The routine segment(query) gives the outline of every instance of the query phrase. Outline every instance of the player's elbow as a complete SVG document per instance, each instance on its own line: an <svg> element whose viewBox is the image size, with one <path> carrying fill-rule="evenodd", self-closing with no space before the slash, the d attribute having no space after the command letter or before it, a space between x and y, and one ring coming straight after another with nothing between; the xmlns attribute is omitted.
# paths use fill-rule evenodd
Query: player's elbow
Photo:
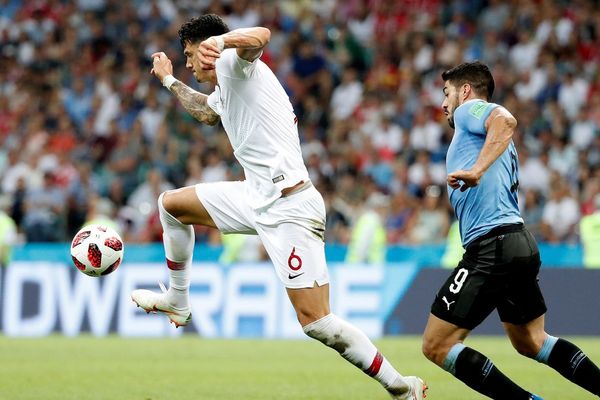
<svg viewBox="0 0 600 400"><path fill-rule="evenodd" d="M512 116L508 116L504 117L504 125L506 129L507 130L513 133L517 126L517 122L516 118L511 115Z"/></svg>
<svg viewBox="0 0 600 400"><path fill-rule="evenodd" d="M270 41L271 36L271 32L268 28L264 27L258 27L257 29L258 33L261 43L260 47L265 47Z"/></svg>
<svg viewBox="0 0 600 400"><path fill-rule="evenodd" d="M508 143L513 137L517 125L517 121L514 117L510 116L504 116L502 120L501 124L496 125L498 129L497 130L497 135L498 140L504 143Z"/></svg>
<svg viewBox="0 0 600 400"><path fill-rule="evenodd" d="M220 120L221 119L217 116L208 116L204 118L199 122L202 122L208 125L213 126L217 124Z"/></svg>
<svg viewBox="0 0 600 400"><path fill-rule="evenodd" d="M517 126L517 121L515 117L511 115L506 118L506 124L513 129L515 129Z"/></svg>

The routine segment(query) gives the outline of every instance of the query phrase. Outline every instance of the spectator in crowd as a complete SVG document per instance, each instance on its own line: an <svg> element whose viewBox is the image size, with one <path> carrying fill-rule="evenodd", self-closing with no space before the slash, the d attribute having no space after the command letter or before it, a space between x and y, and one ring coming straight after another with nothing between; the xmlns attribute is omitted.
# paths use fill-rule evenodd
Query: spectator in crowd
<svg viewBox="0 0 600 400"><path fill-rule="evenodd" d="M456 267L461 260L465 251L462 245L462 241L460 235L459 223L457 219L451 224L447 235L444 252L441 261L441 267L452 269Z"/></svg>
<svg viewBox="0 0 600 400"><path fill-rule="evenodd" d="M27 241L34 242L53 242L62 240L64 238L65 222L64 218L66 201L64 193L54 182L54 176L52 172L48 171L44 173L42 186L37 188L28 189L25 200L25 215L23 221L23 226Z"/></svg>
<svg viewBox="0 0 600 400"><path fill-rule="evenodd" d="M567 182L556 174L554 174L552 187L550 191L550 198L544 207L540 226L542 238L547 242L555 243L562 242L572 242L575 238L575 231L579 218L580 212L578 203L572 195Z"/></svg>
<svg viewBox="0 0 600 400"><path fill-rule="evenodd" d="M600 245L599 247L600 239L600 194L597 194L594 198L595 212L586 216L582 217L580 225L580 234L583 247L583 252L584 256L583 263L586 268L600 268Z"/></svg>
<svg viewBox="0 0 600 400"><path fill-rule="evenodd" d="M581 210L582 216L590 215L597 211L597 205L596 200L598 199L598 195L600 195L600 176L591 176L586 182L582 190L581 201Z"/></svg>
<svg viewBox="0 0 600 400"><path fill-rule="evenodd" d="M115 213L114 206L109 199L95 196L91 199L86 220L82 225L86 225L95 224L109 227L119 232L123 230L121 228L118 224Z"/></svg>
<svg viewBox="0 0 600 400"><path fill-rule="evenodd" d="M1 195L0 198L0 268L6 266L10 263L12 248L16 243L18 238L17 231L17 227L14 221L7 213L10 207L11 201L9 195Z"/></svg>
<svg viewBox="0 0 600 400"><path fill-rule="evenodd" d="M386 248L386 239L385 220L388 213L390 202L389 197L379 192L375 192L370 195L365 204L365 210L357 220L353 227L346 257L346 262L351 263L358 263L381 264L385 262Z"/></svg>
<svg viewBox="0 0 600 400"><path fill-rule="evenodd" d="M357 71L353 68L343 70L341 82L333 91L330 107L332 118L342 120L349 118L354 111L356 107L358 107L362 99L363 89L363 84L358 79Z"/></svg>
<svg viewBox="0 0 600 400"><path fill-rule="evenodd" d="M415 207L416 199L406 190L402 190L393 195L386 222L386 227L388 240L390 244L408 243L408 238L409 228L411 225L411 221L414 217L416 206Z"/></svg>
<svg viewBox="0 0 600 400"><path fill-rule="evenodd" d="M442 205L442 195L440 187L435 185L431 185L426 188L422 206L417 209L416 214L409 229L408 236L410 243L417 244L437 244L441 243L446 239L450 224L448 213L446 207Z"/></svg>
<svg viewBox="0 0 600 400"><path fill-rule="evenodd" d="M221 240L223 249L221 254L219 257L219 262L224 265L229 265L233 263L248 263L264 261L268 259L268 256L258 236L256 235L230 234L226 235L222 235Z"/></svg>
<svg viewBox="0 0 600 400"><path fill-rule="evenodd" d="M135 210L136 216L134 221L137 231L142 232L153 222L156 222L156 218L151 218L158 213L157 204L155 200L163 192L174 189L173 185L165 180L160 170L156 169L150 169L147 173L145 182L139 185L132 193L128 200L128 206Z"/></svg>
<svg viewBox="0 0 600 400"><path fill-rule="evenodd" d="M528 148L522 148L519 156L519 161L520 165L519 174L519 186L522 191L521 195L534 191L546 194L549 189L550 175L552 170L549 164L549 157L547 151L542 151L538 157L531 157Z"/></svg>
<svg viewBox="0 0 600 400"><path fill-rule="evenodd" d="M535 190L527 190L525 194L524 200L520 200L521 215L531 234L537 239L544 239L542 232L542 225L544 209L542 205L542 196L540 192Z"/></svg>

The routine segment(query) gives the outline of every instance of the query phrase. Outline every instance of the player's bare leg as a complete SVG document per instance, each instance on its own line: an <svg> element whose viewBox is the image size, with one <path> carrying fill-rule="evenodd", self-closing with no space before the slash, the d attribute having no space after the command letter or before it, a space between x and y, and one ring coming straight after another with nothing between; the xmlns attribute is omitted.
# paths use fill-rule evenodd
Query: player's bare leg
<svg viewBox="0 0 600 400"><path fill-rule="evenodd" d="M423 337L423 353L430 360L473 389L493 399L506 399L523 400L538 399L534 395L521 388L496 368L490 359L475 350L463 345L463 342L467 337L471 330L459 327L430 314L429 318Z"/></svg>
<svg viewBox="0 0 600 400"><path fill-rule="evenodd" d="M187 325L191 320L191 312L189 301L190 270L193 252L194 240L194 233L192 225L203 225L216 227L214 222L198 198L194 187L190 186L175 190L166 192L160 195L158 201L160 220L164 231L163 240L170 276L169 289L162 288L164 293L157 293L143 289L135 290L132 294L132 300L139 306L148 312L161 312L166 314L177 327Z"/></svg>
<svg viewBox="0 0 600 400"><path fill-rule="evenodd" d="M166 211L184 225L200 225L217 228L209 213L199 199L194 186L188 186L182 188L168 191L163 194L162 202Z"/></svg>
<svg viewBox="0 0 600 400"><path fill-rule="evenodd" d="M503 323L504 328L514 348L522 355L533 358L539 353L547 336L546 332L544 330L544 315L526 324L518 325L507 323Z"/></svg>
<svg viewBox="0 0 600 400"><path fill-rule="evenodd" d="M503 324L513 346L520 354L536 360L549 366L574 383L600 397L600 370L577 346L570 342L547 334L544 329L545 321L544 314L528 323L519 325L508 323Z"/></svg>
<svg viewBox="0 0 600 400"><path fill-rule="evenodd" d="M305 333L310 337L320 341L335 350L345 359L382 384L394 399L409 400L423 400L427 388L421 379L417 377L402 377L377 349L365 334L352 325L331 313L329 306L329 285L315 286L311 288L295 289L287 289L287 293L296 312L299 321Z"/></svg>

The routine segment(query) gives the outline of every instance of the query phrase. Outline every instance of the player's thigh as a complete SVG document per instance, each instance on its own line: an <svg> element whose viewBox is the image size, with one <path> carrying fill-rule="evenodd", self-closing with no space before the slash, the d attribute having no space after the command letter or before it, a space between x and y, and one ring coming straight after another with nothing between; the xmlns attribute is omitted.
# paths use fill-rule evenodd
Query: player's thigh
<svg viewBox="0 0 600 400"><path fill-rule="evenodd" d="M203 183L193 186L196 198L201 204L213 224L208 226L217 227L222 233L233 233L256 234L254 223L254 211L244 199L247 199L246 181L228 181L226 182Z"/></svg>
<svg viewBox="0 0 600 400"><path fill-rule="evenodd" d="M507 234L501 242L502 248L498 250L498 254L502 256L504 263L503 268L501 297L498 302L498 313L502 322L520 326L523 326L543 315L547 310L544 298L540 288L538 276L541 264L540 255L535 241L529 232L525 231Z"/></svg>
<svg viewBox="0 0 600 400"><path fill-rule="evenodd" d="M201 225L215 227L216 226L210 215L198 197L194 185L173 190L166 191L163 195L162 200L163 206L167 212L184 224L191 225Z"/></svg>
<svg viewBox="0 0 600 400"><path fill-rule="evenodd" d="M297 315L300 324L304 326L325 316L330 313L329 302L329 279L324 250L324 242L304 226L296 223L282 223L273 227L267 227L259 225L257 230L264 246L273 264L277 275L286 288L288 295Z"/></svg>
<svg viewBox="0 0 600 400"><path fill-rule="evenodd" d="M295 310L301 326L304 326L317 320L324 317L330 313L329 300L329 284L319 286L316 285L311 288L292 289L288 288L287 289L288 296Z"/></svg>
<svg viewBox="0 0 600 400"><path fill-rule="evenodd" d="M480 249L468 250L461 261L438 291L431 308L431 313L440 319L458 326L471 330L480 324L495 308L497 304L497 278L494 273L494 265L493 260L489 254L493 254L493 249L488 248L495 245L489 241L485 241Z"/></svg>
<svg viewBox="0 0 600 400"><path fill-rule="evenodd" d="M506 332L513 346L519 353L528 357L535 357L541 349L546 337L545 326L545 316L542 315L524 324L515 324L504 322L503 325Z"/></svg>
<svg viewBox="0 0 600 400"><path fill-rule="evenodd" d="M325 209L322 197L313 186L306 190L278 200L265 213L258 213L256 217L256 229L280 279L286 288L297 289L324 285L329 283L329 279L325 257L324 244Z"/></svg>
<svg viewBox="0 0 600 400"><path fill-rule="evenodd" d="M278 277L287 289L313 288L315 286L322 286L329 283L329 279L325 256L324 243L321 239L313 235L305 226L292 222L284 222L274 226L257 225L257 231L268 255L272 262Z"/></svg>

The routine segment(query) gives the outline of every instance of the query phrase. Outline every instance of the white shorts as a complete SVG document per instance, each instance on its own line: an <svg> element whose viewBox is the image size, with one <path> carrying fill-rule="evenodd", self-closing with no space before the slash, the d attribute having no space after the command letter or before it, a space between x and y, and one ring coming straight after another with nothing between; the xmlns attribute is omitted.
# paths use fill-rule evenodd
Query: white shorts
<svg viewBox="0 0 600 400"><path fill-rule="evenodd" d="M322 196L312 185L289 196L280 198L264 209L253 210L244 199L248 196L245 181L203 183L195 185L196 194L221 232L225 234L232 233L258 234L274 266L278 276L287 288L306 288L313 287L315 283L319 286L329 283L329 279L324 250L325 208Z"/></svg>

